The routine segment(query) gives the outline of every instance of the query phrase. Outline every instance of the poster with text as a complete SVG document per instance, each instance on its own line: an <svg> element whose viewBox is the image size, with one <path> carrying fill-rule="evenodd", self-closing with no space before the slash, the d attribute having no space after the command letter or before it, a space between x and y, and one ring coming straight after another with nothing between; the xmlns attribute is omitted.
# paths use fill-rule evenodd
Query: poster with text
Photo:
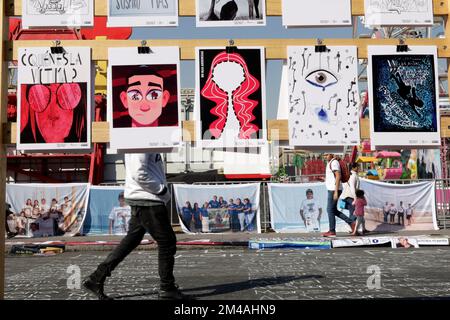
<svg viewBox="0 0 450 320"><path fill-rule="evenodd" d="M91 186L90 189L89 199L86 217L83 226L83 234L88 235L125 235L128 231L128 227L131 216L131 207L126 204L124 197L124 188L117 186Z"/></svg>
<svg viewBox="0 0 450 320"><path fill-rule="evenodd" d="M439 92L437 61L437 48L433 46L409 46L409 52L397 52L396 46L368 46L369 61L368 68L368 77L371 132L371 142L373 149L384 147L404 146L408 147L421 146L425 147L440 146L440 127L438 102Z"/></svg>
<svg viewBox="0 0 450 320"><path fill-rule="evenodd" d="M137 48L109 48L108 85L108 117L110 125L110 148L118 151L147 150L163 150L172 149L178 146L181 140L181 131L179 71L179 47L152 47L153 54L139 54Z"/></svg>
<svg viewBox="0 0 450 320"><path fill-rule="evenodd" d="M130 1L108 0L108 14L107 27L137 27L168 26L178 26L178 0L148 0Z"/></svg>
<svg viewBox="0 0 450 320"><path fill-rule="evenodd" d="M19 48L18 57L18 86L17 149L27 151L38 151L90 149L91 133L91 115L92 93L91 88L92 84L91 77L91 49L87 47L63 47L63 54L53 53L49 47L35 47L33 48Z"/></svg>
<svg viewBox="0 0 450 320"><path fill-rule="evenodd" d="M220 27L243 26L266 26L266 19L265 0L196 0L196 27Z"/></svg>
<svg viewBox="0 0 450 320"><path fill-rule="evenodd" d="M66 184L6 184L6 203L10 204L13 215L9 215L7 219L8 229L14 232L19 236L30 237L74 236L79 234L83 224L85 217L89 191L88 184L64 183Z"/></svg>
<svg viewBox="0 0 450 320"><path fill-rule="evenodd" d="M370 180L365 179L361 179L360 189L364 190L366 199L368 204L365 208L366 229L370 231L381 232L415 231L422 230L438 230L436 215L435 192L435 181L406 184L401 185Z"/></svg>
<svg viewBox="0 0 450 320"><path fill-rule="evenodd" d="M205 148L219 148L252 147L263 146L266 140L265 59L263 47L240 47L229 52L224 48L197 48L196 67L196 86L195 113L197 128L197 141Z"/></svg>
<svg viewBox="0 0 450 320"><path fill-rule="evenodd" d="M187 233L221 233L244 232L261 233L260 220L260 183L254 183L252 184L220 185L188 185L174 184L174 191L177 210L183 231Z"/></svg>
<svg viewBox="0 0 450 320"><path fill-rule="evenodd" d="M269 203L272 229L280 233L318 233L329 231L329 223L327 211L327 202L328 192L324 183L304 183L300 184L290 183L288 184L268 183ZM336 232L343 232L349 231L350 227L342 220L336 217Z"/></svg>
<svg viewBox="0 0 450 320"><path fill-rule="evenodd" d="M94 16L94 0L22 0L22 24L23 28L38 27L80 27L93 26Z"/></svg>
<svg viewBox="0 0 450 320"><path fill-rule="evenodd" d="M351 12L351 0L318 0L314 1L308 0L282 0L282 19L283 25L288 27L295 26L344 26L351 25L352 21Z"/></svg>
<svg viewBox="0 0 450 320"><path fill-rule="evenodd" d="M365 24L367 27L378 26L390 26L413 25L425 26L426 25L433 26L433 1L431 0L365 0L364 7L365 5Z"/></svg>
<svg viewBox="0 0 450 320"><path fill-rule="evenodd" d="M298 47L288 46L288 95L289 117L289 140L291 146L328 147L354 145L360 145L359 115L358 70L357 48L353 46L326 46L326 52L315 52L315 46Z"/></svg>

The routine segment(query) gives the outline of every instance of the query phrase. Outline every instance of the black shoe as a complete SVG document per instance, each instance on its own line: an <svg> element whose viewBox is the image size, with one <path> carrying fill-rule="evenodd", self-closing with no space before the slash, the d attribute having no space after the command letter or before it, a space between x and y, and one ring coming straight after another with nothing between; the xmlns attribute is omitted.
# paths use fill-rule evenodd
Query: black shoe
<svg viewBox="0 0 450 320"><path fill-rule="evenodd" d="M191 296L183 294L178 288L179 287L175 285L173 289L169 290L163 290L161 289L158 294L159 299L162 300L193 300L193 298Z"/></svg>
<svg viewBox="0 0 450 320"><path fill-rule="evenodd" d="M83 283L83 287L88 291L93 294L100 300L112 300L114 299L108 296L104 293L104 281L98 282L93 281L89 276Z"/></svg>

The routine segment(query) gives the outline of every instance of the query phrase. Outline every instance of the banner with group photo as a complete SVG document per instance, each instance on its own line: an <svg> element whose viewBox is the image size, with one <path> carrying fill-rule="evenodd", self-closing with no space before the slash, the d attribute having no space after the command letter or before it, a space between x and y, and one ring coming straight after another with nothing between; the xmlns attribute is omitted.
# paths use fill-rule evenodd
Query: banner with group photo
<svg viewBox="0 0 450 320"><path fill-rule="evenodd" d="M90 189L90 193L86 218L83 227L83 233L86 235L125 235L128 230L128 224L131 217L131 208L125 203L124 194L124 188L117 186L92 186Z"/></svg>
<svg viewBox="0 0 450 320"><path fill-rule="evenodd" d="M327 211L327 190L324 183L281 184L276 184L268 183L269 197L269 204L270 208L272 229L277 232L288 233L325 232L329 230L329 223ZM336 217L336 232L342 232L349 231L350 227L342 220Z"/></svg>
<svg viewBox="0 0 450 320"><path fill-rule="evenodd" d="M256 183L250 184L228 185L184 185L174 184L174 191L176 204L182 230L187 233L219 233L242 232L261 233L259 204L260 200L260 184Z"/></svg>
<svg viewBox="0 0 450 320"><path fill-rule="evenodd" d="M72 236L79 234L85 218L87 205L89 194L89 185L81 183L67 183L63 184L6 184L6 202L11 206L10 210L15 214L8 215L7 219L8 231L24 237L46 237L67 235Z"/></svg>
<svg viewBox="0 0 450 320"><path fill-rule="evenodd" d="M400 185L364 179L361 179L360 188L365 192L365 196L368 204L365 208L366 229L370 231L383 232L391 232L421 230L438 230L436 215L435 188L435 182L432 181Z"/></svg>

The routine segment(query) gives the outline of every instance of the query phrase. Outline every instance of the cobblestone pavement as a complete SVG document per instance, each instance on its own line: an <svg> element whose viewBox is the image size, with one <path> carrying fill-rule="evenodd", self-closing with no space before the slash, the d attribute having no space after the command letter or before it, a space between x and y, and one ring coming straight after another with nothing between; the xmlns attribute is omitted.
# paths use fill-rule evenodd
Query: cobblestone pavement
<svg viewBox="0 0 450 320"><path fill-rule="evenodd" d="M240 300L267 300L375 298L450 298L450 249L446 247L437 248L402 249L380 248L358 248L315 251L301 250L273 250L255 251L244 249L179 250L176 257L175 275L180 286L184 292L193 295L197 299ZM79 289L68 289L68 266L79 266L83 278L103 260L108 252L70 252L50 257L28 256L6 256L6 299L93 299L90 295ZM158 286L157 251L135 251L117 268L106 284L105 292L118 299L156 299ZM373 277L378 267L380 272L381 289L376 289L376 278Z"/></svg>

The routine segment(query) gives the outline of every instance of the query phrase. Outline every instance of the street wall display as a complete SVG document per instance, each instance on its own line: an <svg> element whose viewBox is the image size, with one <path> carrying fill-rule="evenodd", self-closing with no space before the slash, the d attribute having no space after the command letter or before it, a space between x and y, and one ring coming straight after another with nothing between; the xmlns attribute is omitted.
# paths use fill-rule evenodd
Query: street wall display
<svg viewBox="0 0 450 320"><path fill-rule="evenodd" d="M195 113L197 129L197 143L205 148L219 148L252 147L263 146L266 142L266 111L265 82L265 60L263 47L239 47L229 52L224 48L197 48L196 65L196 86Z"/></svg>
<svg viewBox="0 0 450 320"><path fill-rule="evenodd" d="M269 204L272 230L282 233L306 233L310 232L317 233L329 231L329 223L327 211L327 190L324 183L308 183L296 184L292 183L286 184L268 183L269 199ZM336 218L336 232L345 232L351 229L343 220Z"/></svg>
<svg viewBox="0 0 450 320"><path fill-rule="evenodd" d="M11 205L11 211L15 214L7 219L8 227L18 232L18 236L29 237L46 237L66 235L73 236L80 233L85 218L89 193L88 184L6 184L6 202Z"/></svg>
<svg viewBox="0 0 450 320"><path fill-rule="evenodd" d="M91 48L83 47L63 47L64 53L52 53L50 47L35 47L31 48L19 48L18 57L18 67L17 150L30 151L57 151L91 149L91 105L92 101L91 80Z"/></svg>
<svg viewBox="0 0 450 320"><path fill-rule="evenodd" d="M131 217L131 207L125 203L123 198L124 191L123 187L117 187L91 186L90 190L88 206L86 218L83 225L83 234L88 235L125 235L128 230L128 224Z"/></svg>
<svg viewBox="0 0 450 320"><path fill-rule="evenodd" d="M196 27L219 27L242 26L266 26L266 19L265 0L196 0Z"/></svg>
<svg viewBox="0 0 450 320"><path fill-rule="evenodd" d="M22 0L22 24L23 28L40 27L80 27L93 26L94 16L94 0Z"/></svg>
<svg viewBox="0 0 450 320"><path fill-rule="evenodd" d="M169 150L179 146L181 139L181 124L179 64L179 47L160 47L150 48L154 53L146 54L139 54L137 47L131 48L109 48L108 85L108 115L110 126L110 140L109 147L114 150L122 151L129 150Z"/></svg>
<svg viewBox="0 0 450 320"><path fill-rule="evenodd" d="M351 25L352 21L351 16L351 0L318 0L314 1L308 0L282 0L282 21L283 25L288 27L293 26L340 26Z"/></svg>
<svg viewBox="0 0 450 320"><path fill-rule="evenodd" d="M174 184L174 191L177 210L180 220L180 224L184 233L221 233L242 232L261 233L259 204L260 202L260 184L254 183L252 184L226 185L186 185Z"/></svg>
<svg viewBox="0 0 450 320"><path fill-rule="evenodd" d="M440 146L440 127L438 102L439 92L437 62L437 48L433 46L409 46L408 52L397 52L396 46L368 46L368 52L369 60L368 77L371 130L371 143L373 149L379 149L386 146L408 146L427 147Z"/></svg>
<svg viewBox="0 0 450 320"><path fill-rule="evenodd" d="M294 146L323 147L354 145L360 144L359 115L358 70L357 47L353 46L326 46L326 52L316 52L314 46L296 47L288 46L288 73L289 123L289 145Z"/></svg>
<svg viewBox="0 0 450 320"><path fill-rule="evenodd" d="M178 0L157 0L124 1L110 0L108 2L108 14L107 27L132 27L173 26L178 26Z"/></svg>
<svg viewBox="0 0 450 320"><path fill-rule="evenodd" d="M441 154L440 149L422 149L418 151L417 165L418 177L420 179L442 179L442 171Z"/></svg>
<svg viewBox="0 0 450 320"><path fill-rule="evenodd" d="M417 25L422 26L429 25L429 26L433 25L433 0L410 0L406 1L392 0L365 0L364 6L365 10L365 17L364 22L367 27L378 26L405 25Z"/></svg>
<svg viewBox="0 0 450 320"><path fill-rule="evenodd" d="M364 190L368 204L365 209L366 230L378 232L391 232L421 230L438 230L436 215L435 192L435 181L407 184L397 184L387 183L365 179L361 179L360 189Z"/></svg>

